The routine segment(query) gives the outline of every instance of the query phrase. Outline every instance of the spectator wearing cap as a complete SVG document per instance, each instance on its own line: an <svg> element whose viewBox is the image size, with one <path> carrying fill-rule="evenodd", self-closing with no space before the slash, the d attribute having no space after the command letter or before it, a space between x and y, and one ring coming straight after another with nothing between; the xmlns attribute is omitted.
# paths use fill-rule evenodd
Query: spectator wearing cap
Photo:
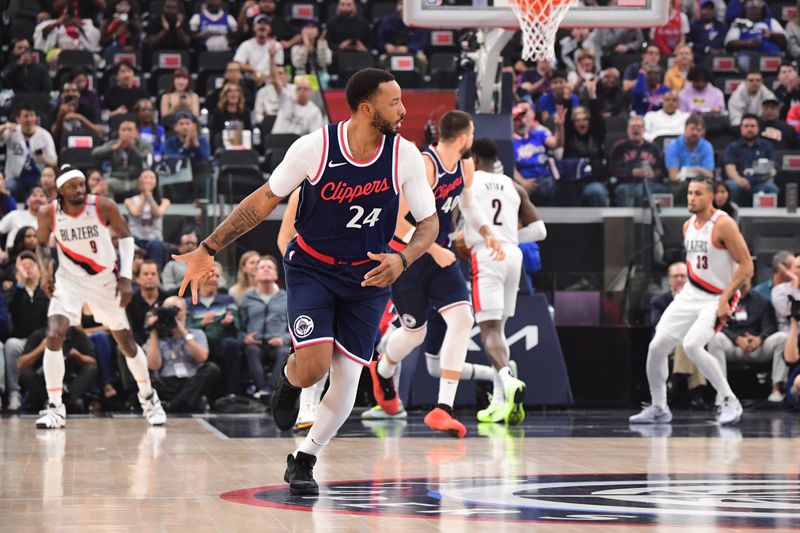
<svg viewBox="0 0 800 533"><path fill-rule="evenodd" d="M774 164L774 153L772 143L759 137L761 131L759 117L753 114L745 114L740 121L740 138L732 142L726 147L723 157L724 170L728 178L726 182L730 190L733 201L740 205L744 205L752 194L761 193L771 193L776 194L780 191L773 181L774 167L766 168L761 168L761 161L766 160Z"/></svg>
<svg viewBox="0 0 800 533"><path fill-rule="evenodd" d="M762 104L761 133L762 138L772 141L776 149L794 149L798 148L798 135L794 128L785 121L780 119L781 111L781 105L778 99L765 99Z"/></svg>
<svg viewBox="0 0 800 533"><path fill-rule="evenodd" d="M180 5L178 0L165 0L163 4L161 15L152 17L148 25L148 31L147 44L150 51L185 49L189 47L191 42L191 37L186 25L186 20L184 15L180 11Z"/></svg>
<svg viewBox="0 0 800 533"><path fill-rule="evenodd" d="M662 76L662 70L659 64L655 63L649 63L646 68L647 71L645 77L639 77L632 90L631 96L632 104L632 108L635 113L643 116L649 112L653 111L657 111L661 109L665 95L670 92L670 88L661 82Z"/></svg>
<svg viewBox="0 0 800 533"><path fill-rule="evenodd" d="M252 38L255 24L255 20L258 16L263 15L271 27L271 35L277 39L286 51L296 44L300 42L300 36L291 20L278 16L278 5L276 0L247 0L243 5L239 13L238 22L241 35L247 38Z"/></svg>
<svg viewBox="0 0 800 533"><path fill-rule="evenodd" d="M651 111L644 115L645 135L645 139L650 142L661 136L677 136L682 133L689 113L679 110L679 95L675 92L670 92L664 95L662 104L662 108L656 111Z"/></svg>
<svg viewBox="0 0 800 533"><path fill-rule="evenodd" d="M120 123L118 130L118 138L110 140L102 145L93 149L92 155L97 161L110 161L110 171L107 180L110 196L122 195L135 189L136 179L147 166L152 155L152 146L143 142L139 135L138 129L134 120L125 120Z"/></svg>
<svg viewBox="0 0 800 533"><path fill-rule="evenodd" d="M396 54L406 54L413 55L423 66L427 67L428 61L424 51L430 38L430 31L422 28L410 28L403 22L403 0L397 0L396 11L382 18L377 29L375 46L381 56Z"/></svg>
<svg viewBox="0 0 800 533"><path fill-rule="evenodd" d="M158 160L163 156L166 139L165 128L155 121L154 104L148 99L141 99L133 106L133 111L140 138L144 143L152 146L154 158Z"/></svg>
<svg viewBox="0 0 800 533"><path fill-rule="evenodd" d="M149 99L149 94L143 88L135 84L135 71L133 65L125 60L117 64L116 77L116 84L109 86L104 95L103 102L103 108L110 110L112 116L113 115L131 112L136 102L142 99Z"/></svg>
<svg viewBox="0 0 800 533"><path fill-rule="evenodd" d="M29 103L22 102L18 104L17 120L0 125L0 145L6 144L6 159L5 163L6 185L9 192L18 200L25 198L27 194L39 181L42 169L47 165L57 165L57 155L54 141L50 133L38 125L37 112Z"/></svg>
<svg viewBox="0 0 800 533"><path fill-rule="evenodd" d="M202 5L199 12L194 14L189 21L189 28L192 33L193 40L200 50L217 51L226 51L231 49L231 44L238 29L238 24L235 18L222 8L223 0L206 0Z"/></svg>
<svg viewBox="0 0 800 533"><path fill-rule="evenodd" d="M739 126L742 118L745 114L754 114L759 117L761 114L764 100L776 98L773 92L764 86L762 73L756 70L748 73L744 83L740 84L729 98L728 105L728 112L731 126Z"/></svg>
<svg viewBox="0 0 800 533"><path fill-rule="evenodd" d="M356 51L365 52L369 51L372 35L368 21L358 14L355 0L338 0L335 16L327 22L327 39L333 49L344 51Z"/></svg>
<svg viewBox="0 0 800 533"><path fill-rule="evenodd" d="M191 113L195 116L200 115L200 109L199 96L190 87L190 78L189 71L183 67L174 72L169 91L161 97L160 106L160 114L162 118L180 111L186 111Z"/></svg>
<svg viewBox="0 0 800 533"><path fill-rule="evenodd" d="M301 42L292 46L290 53L292 66L296 75L316 74L322 87L326 89L326 81L328 77L328 69L332 62L332 53L325 34L320 35L318 21L312 19L305 22L300 32Z"/></svg>
<svg viewBox="0 0 800 533"><path fill-rule="evenodd" d="M640 62L630 64L625 70L623 74L623 88L626 92L632 90L639 80L645 78L649 65L656 64L660 64L661 58L661 51L656 45L650 44L642 50L642 58Z"/></svg>
<svg viewBox="0 0 800 533"><path fill-rule="evenodd" d="M787 40L784 29L778 21L770 15L763 0L747 0L744 4L744 17L735 19L732 23L725 38L725 44L728 51L736 54L740 69L744 71L750 71L750 60L753 54L780 54L787 48Z"/></svg>
<svg viewBox="0 0 800 533"><path fill-rule="evenodd" d="M271 68L271 62L275 61L279 64L284 64L284 51L279 42L270 36L271 26L267 16L262 14L255 17L254 22L255 36L243 42L235 52L234 61L238 62L243 72L251 73L259 85L263 84L269 76Z"/></svg>
<svg viewBox="0 0 800 533"><path fill-rule="evenodd" d="M689 71L687 75L688 84L685 84L679 95L679 107L681 111L689 113L702 113L727 114L724 95L720 89L714 86L711 82L712 75L709 69L703 65L695 65Z"/></svg>
<svg viewBox="0 0 800 533"><path fill-rule="evenodd" d="M550 90L541 95L537 101L536 110L539 115L540 122L547 122L551 116L555 115L558 105L567 106L576 106L580 103L577 95L573 93L568 81L567 73L559 70L553 72L550 82Z"/></svg>
<svg viewBox="0 0 800 533"><path fill-rule="evenodd" d="M725 44L725 39L728 29L725 23L720 20L716 17L715 4L710 0L706 0L701 3L700 15L699 19L690 24L690 30L687 41L691 43L694 54L698 61L710 54L720 54L724 52Z"/></svg>
<svg viewBox="0 0 800 533"><path fill-rule="evenodd" d="M0 75L4 87L19 92L50 92L52 85L48 69L45 65L33 61L29 39L21 38L13 41L7 64Z"/></svg>
<svg viewBox="0 0 800 533"><path fill-rule="evenodd" d="M208 160L211 155L209 140L204 136L199 133L197 123L194 116L189 113L183 111L176 114L174 128L176 135L167 139L165 147L165 155L186 157L190 157L193 163Z"/></svg>
<svg viewBox="0 0 800 533"><path fill-rule="evenodd" d="M280 96L280 105L275 123L272 130L273 134L283 134L292 133L300 136L305 135L322 127L325 122L320 108L311 100L312 91L310 81L306 76L296 77L294 95L283 91L283 87L276 81L272 82ZM277 76L272 78L277 80Z"/></svg>

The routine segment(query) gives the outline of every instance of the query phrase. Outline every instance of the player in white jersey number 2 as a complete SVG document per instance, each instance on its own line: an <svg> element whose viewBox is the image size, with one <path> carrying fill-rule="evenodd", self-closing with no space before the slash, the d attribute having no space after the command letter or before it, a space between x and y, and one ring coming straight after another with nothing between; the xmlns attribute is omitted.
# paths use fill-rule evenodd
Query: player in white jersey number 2
<svg viewBox="0 0 800 533"><path fill-rule="evenodd" d="M713 180L699 177L688 185L688 207L693 216L683 224L689 282L667 308L657 326L655 334L649 346L646 368L651 395L652 404L628 419L634 424L669 423L673 417L666 403L666 383L668 376L668 354L678 343L682 345L688 357L709 380L723 401L719 409L719 424L724 425L735 424L741 418L742 406L732 391L718 362L704 347L728 319L739 298L739 288L753 275L754 267L746 242L734 220L722 211L713 208Z"/></svg>
<svg viewBox="0 0 800 533"><path fill-rule="evenodd" d="M46 344L43 359L43 369L48 396L48 405L35 424L39 429L55 429L64 427L66 412L62 399L62 390L65 367L62 347L68 327L80 324L83 304L88 305L97 321L109 327L139 388L139 398L146 419L152 425L165 424L166 416L155 390L151 386L146 355L142 348L136 344L124 309L132 297L132 266L134 251L134 242L127 225L114 202L107 198L86 194L86 178L81 170L64 166L56 181L59 197L47 205L41 207L38 214L38 252L40 261L46 267L50 260L50 235L54 235L59 259L59 266L55 274L53 295L49 305ZM116 272L116 253L112 240L112 232L119 240L120 272Z"/></svg>
<svg viewBox="0 0 800 533"><path fill-rule="evenodd" d="M505 253L505 261L493 261L485 247L475 245L483 242L483 238L468 224L465 230L465 243L471 249L472 285L472 301L484 348L494 369L492 401L489 407L477 413L478 422L518 424L524 419L523 401L525 394L525 384L511 373L510 366L510 348L505 335L506 320L515 314L516 300L523 261L519 243L546 239L546 228L524 189L507 176L494 172L497 155L497 146L492 140L483 138L473 142L472 152L476 168L473 185L478 206L488 219L492 233L501 244Z"/></svg>

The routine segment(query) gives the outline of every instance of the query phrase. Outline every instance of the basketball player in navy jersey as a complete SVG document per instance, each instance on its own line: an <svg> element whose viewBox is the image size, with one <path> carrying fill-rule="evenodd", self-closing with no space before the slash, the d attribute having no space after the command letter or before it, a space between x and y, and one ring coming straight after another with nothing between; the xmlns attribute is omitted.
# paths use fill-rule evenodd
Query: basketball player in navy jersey
<svg viewBox="0 0 800 533"><path fill-rule="evenodd" d="M147 358L142 348L136 344L124 309L132 298L132 266L134 255L134 240L125 221L113 200L86 193L86 180L83 171L65 166L56 180L58 198L39 209L38 216L38 242L37 253L45 271L49 271L51 233L55 239L58 251L59 265L55 273L54 292L49 306L47 334L42 364L48 396L48 405L35 424L39 429L57 429L65 426L65 408L62 402L62 390L65 367L62 347L68 327L80 324L83 303L88 305L97 321L107 326L115 339L139 388L139 400L148 423L161 426L166 420L165 412L150 381ZM116 260L117 254L112 241L112 234L118 238L120 268L117 274Z"/></svg>
<svg viewBox="0 0 800 533"><path fill-rule="evenodd" d="M405 114L400 87L389 72L368 67L351 76L346 87L346 98L351 111L351 119L324 127L295 141L268 182L242 201L218 228L195 251L174 258L188 263L180 294L191 284L192 299L196 301L198 287L213 271L213 255L264 220L280 201L299 186L301 193L295 225L297 233L284 257L290 332L295 351L289 358L272 397L272 412L277 428L288 431L294 424L298 413L301 388L316 384L330 368L330 386L320 405L315 422L299 449L288 456L285 478L293 495L315 495L320 492L312 474L317 455L334 435L352 411L362 367L370 364L380 319L389 297L389 286L431 246L439 230L433 194L425 178L425 169L420 150L397 134ZM395 229L401 191L418 227L404 250L392 253L387 245Z"/></svg>
<svg viewBox="0 0 800 533"><path fill-rule="evenodd" d="M483 212L476 209L471 187L475 164L471 158L464 159L472 144L475 129L471 116L463 111L450 111L441 118L439 126L440 139L438 145L425 148L423 152L428 183L433 190L439 219L439 234L425 255L392 285L392 298L403 328L393 332L379 361L371 364L370 369L373 380L373 391L379 405L389 415L397 414L401 406L395 389L393 377L398 365L411 351L425 340L429 307L436 309L448 326L441 347L441 358L427 358L430 374L440 379L437 406L426 415L424 422L430 427L458 438L464 437L467 428L452 416L452 409L459 380L462 376L473 320L467 285L453 252L448 249L452 227L452 210L459 206L468 224L479 231L495 260L502 261L505 255L502 246L495 238ZM391 245L394 250L404 250L404 235L414 230L405 218L406 214L402 207L397 230ZM486 380L492 380L491 370L486 368ZM468 378L474 370L470 368L464 377Z"/></svg>

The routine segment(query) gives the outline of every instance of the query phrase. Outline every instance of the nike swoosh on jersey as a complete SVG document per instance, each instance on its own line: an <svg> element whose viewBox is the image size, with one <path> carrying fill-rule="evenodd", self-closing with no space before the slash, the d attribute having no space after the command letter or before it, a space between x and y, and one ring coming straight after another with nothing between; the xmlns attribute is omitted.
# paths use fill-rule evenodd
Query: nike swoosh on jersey
<svg viewBox="0 0 800 533"><path fill-rule="evenodd" d="M343 162L335 163L331 160L330 159L328 166L329 168L333 168L345 165L347 164L347 162Z"/></svg>

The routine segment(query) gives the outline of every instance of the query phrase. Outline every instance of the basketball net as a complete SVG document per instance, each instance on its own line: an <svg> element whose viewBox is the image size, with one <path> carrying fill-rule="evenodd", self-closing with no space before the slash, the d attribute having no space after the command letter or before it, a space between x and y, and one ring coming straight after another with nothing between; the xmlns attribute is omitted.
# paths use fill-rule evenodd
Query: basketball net
<svg viewBox="0 0 800 533"><path fill-rule="evenodd" d="M569 10L576 0L509 0L512 9L520 22L520 27L523 33L523 59L536 61L547 60L555 60L555 37L561 23Z"/></svg>

